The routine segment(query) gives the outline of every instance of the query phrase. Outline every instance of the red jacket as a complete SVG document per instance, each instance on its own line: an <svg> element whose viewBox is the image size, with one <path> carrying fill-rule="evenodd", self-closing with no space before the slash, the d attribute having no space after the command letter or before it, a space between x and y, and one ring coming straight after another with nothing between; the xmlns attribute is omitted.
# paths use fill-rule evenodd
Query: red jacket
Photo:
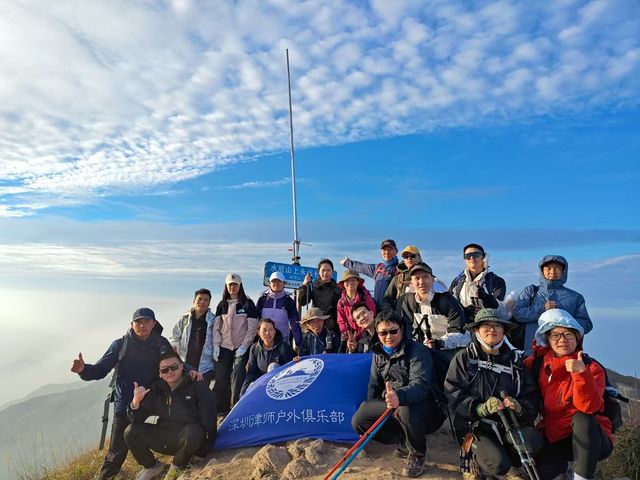
<svg viewBox="0 0 640 480"><path fill-rule="evenodd" d="M358 340L362 333L362 329L358 327L352 317L351 312L353 305L363 303L363 299L369 309L375 316L376 312L376 306L375 302L367 290L359 286L356 298L352 304L347 298L344 290L337 305L337 320L339 327L341 333L345 334L350 331L356 333L356 340Z"/></svg>
<svg viewBox="0 0 640 480"><path fill-rule="evenodd" d="M551 348L534 346L534 353L525 360L525 366L531 371L534 357L544 356L542 367L537 380L544 403L542 414L542 420L537 427L542 430L550 443L555 443L572 435L572 429L571 424L573 416L576 412L582 412L588 414L596 414L596 418L603 431L607 434L613 443L612 427L611 420L602 414L596 413L604 411L605 371L595 360L588 363L585 371L581 373L569 373L565 367L565 361L569 359L576 359L578 352L562 357L556 357Z"/></svg>

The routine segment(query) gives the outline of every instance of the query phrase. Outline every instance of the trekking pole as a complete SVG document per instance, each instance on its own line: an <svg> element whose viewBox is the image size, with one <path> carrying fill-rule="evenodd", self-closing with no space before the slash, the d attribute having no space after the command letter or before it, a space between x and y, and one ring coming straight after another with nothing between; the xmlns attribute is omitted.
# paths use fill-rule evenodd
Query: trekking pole
<svg viewBox="0 0 640 480"><path fill-rule="evenodd" d="M382 414L360 438L343 456L326 475L323 480L335 480L354 459L368 441L372 439L378 431L390 416L394 409L388 407ZM339 469L335 476L331 476Z"/></svg>
<svg viewBox="0 0 640 480"><path fill-rule="evenodd" d="M101 434L99 444L99 450L103 450L105 442L108 423L109 415L109 411L112 393L110 392L106 399L105 398L103 409L103 413L101 418L102 422Z"/></svg>
<svg viewBox="0 0 640 480"><path fill-rule="evenodd" d="M503 410L498 411L498 414L503 423L508 434L517 452L523 467L524 467L529 478L533 480L542 480L535 466L535 462L531 455L524 439L524 436L516 417L512 409L506 408L508 410L511 421L511 425L509 422ZM504 400L508 395L505 391L501 391L500 394ZM517 434L517 439L514 433L514 429Z"/></svg>

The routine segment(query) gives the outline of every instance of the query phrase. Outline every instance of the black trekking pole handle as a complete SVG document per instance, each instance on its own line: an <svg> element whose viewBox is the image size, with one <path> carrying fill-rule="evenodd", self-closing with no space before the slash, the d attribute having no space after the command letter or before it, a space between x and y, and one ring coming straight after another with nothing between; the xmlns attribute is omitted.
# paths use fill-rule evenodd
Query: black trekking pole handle
<svg viewBox="0 0 640 480"><path fill-rule="evenodd" d="M514 411L510 408L507 408L509 416L511 420L511 428L509 431L513 442L521 458L522 463L530 477L535 480L541 480L538 472L535 466L535 462L527 446L520 426ZM520 448L516 447L516 442L512 431L515 430L518 436L520 443ZM502 410L499 413L502 419L505 424L505 428L509 428L506 418ZM501 391L500 395L503 400L508 397L507 391Z"/></svg>

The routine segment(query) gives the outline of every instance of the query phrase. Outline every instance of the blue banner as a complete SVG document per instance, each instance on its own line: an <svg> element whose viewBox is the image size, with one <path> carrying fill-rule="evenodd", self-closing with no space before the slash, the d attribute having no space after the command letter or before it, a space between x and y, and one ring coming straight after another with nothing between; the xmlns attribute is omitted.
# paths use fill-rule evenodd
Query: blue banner
<svg viewBox="0 0 640 480"><path fill-rule="evenodd" d="M291 362L261 377L254 382L219 427L215 448L221 449L264 444L308 437L341 442L355 442L359 437L351 427L351 419L360 404L366 397L372 358L372 354L325 354L315 356L303 357L299 362Z"/></svg>

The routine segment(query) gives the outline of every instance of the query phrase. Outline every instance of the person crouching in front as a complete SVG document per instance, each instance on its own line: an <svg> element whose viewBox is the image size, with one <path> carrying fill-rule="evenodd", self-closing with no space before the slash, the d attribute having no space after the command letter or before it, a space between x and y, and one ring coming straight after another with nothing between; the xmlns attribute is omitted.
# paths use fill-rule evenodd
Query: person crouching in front
<svg viewBox="0 0 640 480"><path fill-rule="evenodd" d="M300 352L300 356L315 355L326 353L338 353L340 345L340 338L335 332L328 330L325 326L325 320L329 319L331 315L323 315L322 310L316 307L312 307L306 312L301 321L301 327L304 332Z"/></svg>
<svg viewBox="0 0 640 480"><path fill-rule="evenodd" d="M193 455L205 456L211 449L216 438L217 428L216 402L214 394L205 382L194 381L184 370L184 365L178 353L173 350L161 355L159 362L160 377L149 387L134 383L133 398L128 407L128 415L131 423L124 432L124 438L128 448L138 463L144 467L137 478L139 480L152 480L164 469L165 465L157 461L151 450L166 455L174 455L171 465L163 480L175 480L182 474ZM156 423L147 423L149 417L156 418Z"/></svg>
<svg viewBox="0 0 640 480"><path fill-rule="evenodd" d="M427 446L426 435L435 431L441 426L445 418L432 393L432 374L433 364L429 348L415 341L405 338L402 318L393 311L384 311L376 316L375 327L380 343L372 345L373 358L367 396L367 400L361 404L352 419L352 427L360 434L366 432L377 419L389 408L397 409L394 413L373 438L381 443L401 445L397 452L403 452L405 445L408 452L406 465L402 475L413 478L421 475L425 467Z"/></svg>

